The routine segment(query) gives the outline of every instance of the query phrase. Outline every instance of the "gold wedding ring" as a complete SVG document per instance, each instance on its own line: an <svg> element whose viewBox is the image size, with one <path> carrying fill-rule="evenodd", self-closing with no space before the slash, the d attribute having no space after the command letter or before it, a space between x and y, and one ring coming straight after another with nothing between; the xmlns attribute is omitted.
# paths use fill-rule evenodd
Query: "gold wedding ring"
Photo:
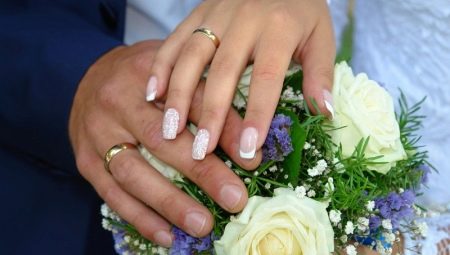
<svg viewBox="0 0 450 255"><path fill-rule="evenodd" d="M129 143L122 143L115 145L108 150L105 155L104 160L104 166L107 171L110 172L110 170L109 166L111 161L114 157L115 156L121 152L127 149L137 149L136 145Z"/></svg>
<svg viewBox="0 0 450 255"><path fill-rule="evenodd" d="M207 37L212 41L216 48L218 48L220 44L220 41L216 35L210 30L206 28L198 28L193 31L193 34L197 33L201 33L203 35Z"/></svg>

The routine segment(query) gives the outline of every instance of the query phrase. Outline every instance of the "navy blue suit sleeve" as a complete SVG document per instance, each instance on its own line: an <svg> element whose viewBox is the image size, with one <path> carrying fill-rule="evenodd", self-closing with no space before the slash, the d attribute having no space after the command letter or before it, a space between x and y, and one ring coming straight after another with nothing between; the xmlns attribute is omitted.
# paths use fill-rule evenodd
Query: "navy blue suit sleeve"
<svg viewBox="0 0 450 255"><path fill-rule="evenodd" d="M50 5L33 7L29 5L10 11L0 10L0 145L53 168L69 174L77 174L73 155L68 136L68 120L73 97L79 82L91 64L104 53L121 44L121 38L107 33L94 23L86 19L78 12L59 6Z"/></svg>

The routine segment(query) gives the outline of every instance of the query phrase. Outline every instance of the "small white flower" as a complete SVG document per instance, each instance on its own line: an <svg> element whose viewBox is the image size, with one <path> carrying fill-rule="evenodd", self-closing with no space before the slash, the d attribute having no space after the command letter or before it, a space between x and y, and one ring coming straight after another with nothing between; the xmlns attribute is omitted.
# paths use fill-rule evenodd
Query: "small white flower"
<svg viewBox="0 0 450 255"><path fill-rule="evenodd" d="M271 166L268 170L273 173L277 171L278 169L276 165L272 165L274 166Z"/></svg>
<svg viewBox="0 0 450 255"><path fill-rule="evenodd" d="M392 224L390 219L384 219L383 221L382 219L382 224L383 228L388 230L392 230Z"/></svg>
<svg viewBox="0 0 450 255"><path fill-rule="evenodd" d="M107 204L105 203L101 205L101 212L102 216L107 217L109 217L110 211L111 211Z"/></svg>
<svg viewBox="0 0 450 255"><path fill-rule="evenodd" d="M348 255L357 255L356 247L353 245L348 245L345 250L347 254Z"/></svg>
<svg viewBox="0 0 450 255"><path fill-rule="evenodd" d="M369 219L368 219L364 217L359 217L357 221L357 225L358 229L362 231L366 231L368 227L369 223Z"/></svg>
<svg viewBox="0 0 450 255"><path fill-rule="evenodd" d="M310 149L311 148L311 144L307 142L305 142L303 149L306 150Z"/></svg>
<svg viewBox="0 0 450 255"><path fill-rule="evenodd" d="M375 206L375 202L373 201L368 201L366 205L366 209L370 212L372 212Z"/></svg>
<svg viewBox="0 0 450 255"><path fill-rule="evenodd" d="M284 174L284 179L288 179L289 176L286 174L285 176Z"/></svg>
<svg viewBox="0 0 450 255"><path fill-rule="evenodd" d="M304 198L306 194L306 190L305 187L301 186L298 186L295 188L295 192L298 198Z"/></svg>
<svg viewBox="0 0 450 255"><path fill-rule="evenodd" d="M139 247L140 250L146 250L146 245L144 244L140 244Z"/></svg>
<svg viewBox="0 0 450 255"><path fill-rule="evenodd" d="M232 162L230 160L226 160L225 163L230 169L232 166Z"/></svg>
<svg viewBox="0 0 450 255"><path fill-rule="evenodd" d="M124 238L125 243L130 243L131 237L129 235L125 235Z"/></svg>
<svg viewBox="0 0 450 255"><path fill-rule="evenodd" d="M247 178L244 179L244 182L248 184L251 183L251 179L247 177Z"/></svg>
<svg viewBox="0 0 450 255"><path fill-rule="evenodd" d="M347 221L345 228L345 233L348 234L353 234L354 228L355 228L354 224L350 221Z"/></svg>
<svg viewBox="0 0 450 255"><path fill-rule="evenodd" d="M317 168L313 167L315 168L309 169L307 171L309 176L314 177L318 175L319 175L319 170L318 172Z"/></svg>
<svg viewBox="0 0 450 255"><path fill-rule="evenodd" d="M340 238L341 242L343 243L347 243L348 239L347 235L342 235Z"/></svg>
<svg viewBox="0 0 450 255"><path fill-rule="evenodd" d="M340 222L341 218L341 212L338 210L332 210L329 212L329 216L330 220L335 226Z"/></svg>
<svg viewBox="0 0 450 255"><path fill-rule="evenodd" d="M428 230L428 226L426 222L423 222L416 224L418 229L418 233L423 237L426 237L427 235Z"/></svg>
<svg viewBox="0 0 450 255"><path fill-rule="evenodd" d="M270 189L271 185L270 183L266 183L265 186L266 189Z"/></svg>
<svg viewBox="0 0 450 255"><path fill-rule="evenodd" d="M139 246L140 244L139 240L135 239L137 240L134 240L133 245L135 246Z"/></svg>
<svg viewBox="0 0 450 255"><path fill-rule="evenodd" d="M314 190L309 190L307 194L307 196L311 198L311 197L315 197L316 193Z"/></svg>
<svg viewBox="0 0 450 255"><path fill-rule="evenodd" d="M389 234L389 232L385 232L384 234L383 232L383 235L385 239L386 242L391 244L395 241L396 237L394 233L390 232Z"/></svg>

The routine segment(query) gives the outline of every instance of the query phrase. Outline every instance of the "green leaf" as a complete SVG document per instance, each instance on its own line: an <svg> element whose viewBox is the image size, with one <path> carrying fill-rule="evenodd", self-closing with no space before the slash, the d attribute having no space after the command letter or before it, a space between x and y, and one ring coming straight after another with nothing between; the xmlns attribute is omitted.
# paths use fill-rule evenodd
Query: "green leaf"
<svg viewBox="0 0 450 255"><path fill-rule="evenodd" d="M306 129L300 124L298 117L294 112L286 110L278 110L277 112L285 115L291 118L292 124L290 130L290 135L292 140L292 144L293 150L289 155L285 157L283 164L284 174L279 177L279 182L287 184L286 181L290 182L294 187L298 185L299 177L300 167L302 159L302 152L304 145L306 141L307 133ZM289 176L287 180L283 178L286 173Z"/></svg>
<svg viewBox="0 0 450 255"><path fill-rule="evenodd" d="M284 83L285 88L287 86L292 87L294 91L302 91L303 73L301 69L300 70L289 76L285 78Z"/></svg>

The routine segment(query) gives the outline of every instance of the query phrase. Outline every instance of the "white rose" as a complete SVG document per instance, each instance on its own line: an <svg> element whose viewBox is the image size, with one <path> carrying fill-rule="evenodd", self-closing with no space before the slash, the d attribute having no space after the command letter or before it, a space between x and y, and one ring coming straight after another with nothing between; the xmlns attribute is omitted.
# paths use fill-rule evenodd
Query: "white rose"
<svg viewBox="0 0 450 255"><path fill-rule="evenodd" d="M241 214L234 218L226 227L223 235L220 240L214 242L217 255L291 255L310 254L319 255L330 254L334 249L334 233L326 211L328 205L306 197L302 198L298 198L294 190L282 188L277 188L274 193L274 197L270 198L255 196L250 198L247 205Z"/></svg>
<svg viewBox="0 0 450 255"><path fill-rule="evenodd" d="M359 74L355 77L351 69L344 61L336 65L334 73L333 98L336 116L333 120L333 125L338 129L331 132L332 138L335 143L342 145L343 156L347 157L351 156L359 141L363 138L371 137L365 152L365 156L368 157L384 156L376 161L387 163L383 164L378 164L370 165L369 169L383 173L387 173L391 167L395 166L397 161L402 160L406 158L406 154L400 140L400 135L399 126L396 120L395 116L393 100L386 90L380 86L374 81L369 79L365 73Z"/></svg>

